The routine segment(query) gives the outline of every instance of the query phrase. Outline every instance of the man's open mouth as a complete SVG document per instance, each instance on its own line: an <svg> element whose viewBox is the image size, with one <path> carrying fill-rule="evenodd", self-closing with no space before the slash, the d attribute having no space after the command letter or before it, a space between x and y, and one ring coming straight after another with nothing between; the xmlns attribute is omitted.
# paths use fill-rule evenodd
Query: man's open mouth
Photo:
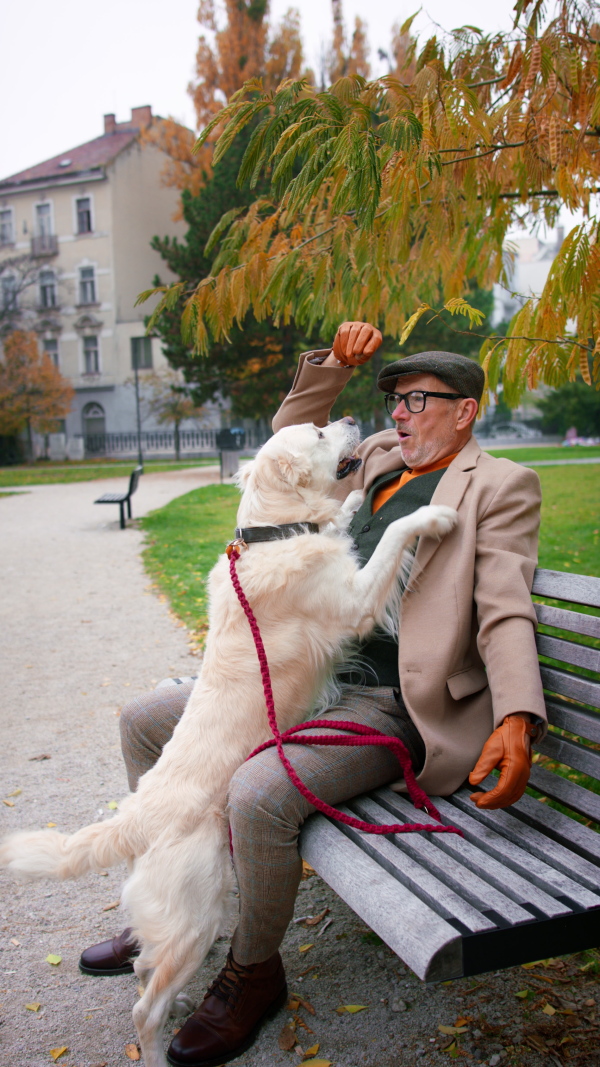
<svg viewBox="0 0 600 1067"><path fill-rule="evenodd" d="M358 470L362 464L362 459L355 456L351 456L341 460L338 464L336 475L337 480L341 480Z"/></svg>

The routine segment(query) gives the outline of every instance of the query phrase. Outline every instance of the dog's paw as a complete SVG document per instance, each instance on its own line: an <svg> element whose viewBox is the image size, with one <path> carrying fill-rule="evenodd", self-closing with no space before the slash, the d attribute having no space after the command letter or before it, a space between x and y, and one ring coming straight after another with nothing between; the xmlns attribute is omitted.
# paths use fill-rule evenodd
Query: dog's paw
<svg viewBox="0 0 600 1067"><path fill-rule="evenodd" d="M444 505L430 505L419 508L414 516L418 528L416 532L423 535L441 538L447 535L456 525L458 521L458 514L454 509Z"/></svg>
<svg viewBox="0 0 600 1067"><path fill-rule="evenodd" d="M197 1003L184 993L179 993L171 1005L169 1015L177 1019L182 1019L186 1017L196 1010Z"/></svg>

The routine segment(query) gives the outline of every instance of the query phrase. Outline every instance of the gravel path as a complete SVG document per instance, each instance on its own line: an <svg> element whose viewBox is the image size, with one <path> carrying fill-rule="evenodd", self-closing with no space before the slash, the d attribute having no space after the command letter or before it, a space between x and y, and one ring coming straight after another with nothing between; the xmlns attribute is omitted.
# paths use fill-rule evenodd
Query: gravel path
<svg viewBox="0 0 600 1067"><path fill-rule="evenodd" d="M125 795L127 786L118 741L118 710L133 693L146 691L164 676L195 674L199 663L189 650L186 631L152 592L139 557L142 535L135 527L118 530L118 509L93 507L93 499L116 486L111 481L36 487L0 500L0 553L3 672L2 750L0 755L2 831L53 825L69 832L112 813L107 805ZM308 876L301 885L296 912L298 918L328 909L329 928L292 925L282 948L291 989L314 1005L315 1015L301 1004L296 1010L298 1046L292 1052L279 1049L278 1034L295 1011L283 1012L264 1029L255 1047L237 1061L241 1067L300 1063L303 1051L320 1044L318 1056L337 1067L409 1067L449 1063L448 1038L437 1029L468 1016L461 1042L461 1064L516 1064L534 1067L566 1060L548 1057L574 1018L585 1032L569 1036L570 1065L598 1064L587 1042L590 1024L573 1015L541 1013L550 992L593 1018L594 1008L580 1006L595 995L593 974L580 971L581 959L543 972L552 977L548 985L521 969L426 989L317 876ZM124 1047L136 1040L130 1013L137 993L133 976L99 979L81 975L76 964L82 947L120 931L126 918L115 908L124 871L119 868L72 883L36 883L20 886L1 875L0 936L0 1067L48 1067L59 1049L67 1047L57 1062L64 1067L124 1067L131 1062ZM216 470L204 469L144 476L132 504L138 516L197 486L217 480ZM189 991L199 999L226 954L227 939L219 940ZM365 1005L361 1012L337 1014L340 1005ZM533 1001L514 998L523 987L533 990ZM58 966L45 962L48 954L62 957ZM535 1048L520 1044L528 1035Z"/></svg>

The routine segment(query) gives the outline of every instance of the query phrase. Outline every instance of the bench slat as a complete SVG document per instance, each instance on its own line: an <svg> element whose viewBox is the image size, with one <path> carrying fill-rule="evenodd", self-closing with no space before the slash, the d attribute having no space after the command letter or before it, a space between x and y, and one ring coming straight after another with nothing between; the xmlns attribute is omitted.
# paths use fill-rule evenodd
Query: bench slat
<svg viewBox="0 0 600 1067"><path fill-rule="evenodd" d="M513 808L522 820L546 834L546 842L550 838L598 866L596 888L600 885L600 835L594 831L554 809L550 808L531 797L525 795Z"/></svg>
<svg viewBox="0 0 600 1067"><path fill-rule="evenodd" d="M483 824L497 831L534 856L552 865L558 870L577 880L592 892L597 895L600 875L599 870L600 863L592 862L545 832L545 826L541 830L517 817L515 812L520 810L520 806L529 801L540 809L542 814L552 810L552 817L561 818L561 814L531 798L524 797L509 810L496 810L478 809L478 819ZM462 789L449 798L451 804L470 814L473 805L469 798L470 790ZM573 820L562 816L568 823L569 829L580 826ZM492 789L497 780L491 777L483 784ZM579 827L597 838L600 843L600 837L585 827Z"/></svg>
<svg viewBox="0 0 600 1067"><path fill-rule="evenodd" d="M536 643L539 654L571 665L578 666L593 671L600 671L600 650L566 640L543 634L536 634Z"/></svg>
<svg viewBox="0 0 600 1067"><path fill-rule="evenodd" d="M566 630L577 634L600 638L600 617L559 608L549 605L534 602L535 611L540 624Z"/></svg>
<svg viewBox="0 0 600 1067"><path fill-rule="evenodd" d="M593 607L600 607L600 578L577 574L570 574L563 572L537 568L535 572L532 592L537 595Z"/></svg>
<svg viewBox="0 0 600 1067"><path fill-rule="evenodd" d="M581 786L541 767L534 764L531 770L530 779L530 785L551 799L563 803L579 814L600 823L600 796Z"/></svg>
<svg viewBox="0 0 600 1067"><path fill-rule="evenodd" d="M544 689L549 690L559 696L567 697L600 709L600 684L590 679L581 678L576 675L558 668L550 667L540 664L540 672Z"/></svg>
<svg viewBox="0 0 600 1067"><path fill-rule="evenodd" d="M405 962L420 979L428 981L441 981L460 976L462 972L461 937L454 928L408 890L320 814L315 814L306 821L300 836L300 853L306 860L331 887Z"/></svg>
<svg viewBox="0 0 600 1067"><path fill-rule="evenodd" d="M464 881L460 891L464 894L466 888L473 877L489 883L494 889L500 885L502 893L511 899L521 907L527 909L527 905L533 905L549 918L570 913L572 909L552 896L469 841L454 835L426 835L427 842L441 854L439 860L443 865L454 862L459 863ZM398 794L389 800L382 809L370 799L362 797L352 803L352 809L360 809L363 816L374 822L383 823L388 822L390 810L405 822L415 818L415 810L411 803ZM395 840L400 852L404 851L404 837L398 834Z"/></svg>
<svg viewBox="0 0 600 1067"><path fill-rule="evenodd" d="M537 885L546 892L557 897L567 897L581 907L588 908L598 906L599 894L593 893L574 879L517 845L499 832L484 824L479 817L479 810L473 804L469 813L441 798L435 798L435 802L444 818L461 829L467 839L471 841L480 849L487 852L501 862Z"/></svg>
<svg viewBox="0 0 600 1067"><path fill-rule="evenodd" d="M550 699L545 702L549 723L560 729L566 730L580 737L590 741L600 743L600 715L583 708L578 708L574 705L561 703L557 700Z"/></svg>
<svg viewBox="0 0 600 1067"><path fill-rule="evenodd" d="M573 769L600 780L600 754L569 739L549 732L544 739L535 743L535 750Z"/></svg>
<svg viewBox="0 0 600 1067"><path fill-rule="evenodd" d="M413 857L409 852L398 847L401 843L400 836L386 837L363 833L341 823L336 825L338 831L344 834L408 889L443 918L451 922L455 920L473 933L497 929L497 924L442 881L427 867ZM385 811L376 804L370 803L368 818L370 822L386 822L388 818ZM368 798L362 797L360 803L366 802ZM376 812L380 817L371 817Z"/></svg>
<svg viewBox="0 0 600 1067"><path fill-rule="evenodd" d="M431 871L445 884L479 911L492 910L505 922L511 925L529 921L531 914L495 884L466 867L461 858L449 855L437 847L437 835L411 833L394 838L398 849L398 859L401 863L401 855L405 852ZM388 821L389 815L371 802L362 797L351 802L350 808L361 817L365 817L364 805L369 805L368 820L382 823ZM401 797L399 807L401 821L415 821L415 809L407 802L405 808L401 808Z"/></svg>
<svg viewBox="0 0 600 1067"><path fill-rule="evenodd" d="M121 503L126 501L128 497L128 494L106 493L102 497L97 499L94 503Z"/></svg>

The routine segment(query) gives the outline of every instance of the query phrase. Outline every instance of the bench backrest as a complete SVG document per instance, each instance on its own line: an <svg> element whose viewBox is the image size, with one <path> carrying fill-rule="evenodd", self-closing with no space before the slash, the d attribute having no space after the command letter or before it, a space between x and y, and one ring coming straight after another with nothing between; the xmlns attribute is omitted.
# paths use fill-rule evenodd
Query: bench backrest
<svg viewBox="0 0 600 1067"><path fill-rule="evenodd" d="M535 746L540 753L576 772L574 780L581 774L600 782L600 715L596 709L600 709L600 650L563 636L537 633L537 646L541 659L541 670L549 722L553 728L544 740ZM569 634L600 638L600 617L577 611L578 606L600 608L600 578L562 572L538 569L534 577L533 595L566 602L571 607L534 603L539 625L565 631ZM588 787L590 783L579 784L549 770L542 765L533 765L530 784L545 795L595 822L600 822L600 796ZM547 663L547 659L560 662L561 666ZM561 731L566 731L574 737L565 737Z"/></svg>
<svg viewBox="0 0 600 1067"><path fill-rule="evenodd" d="M129 496L132 496L135 492L137 488L140 475L144 472L142 467L135 468L130 477L128 493Z"/></svg>

